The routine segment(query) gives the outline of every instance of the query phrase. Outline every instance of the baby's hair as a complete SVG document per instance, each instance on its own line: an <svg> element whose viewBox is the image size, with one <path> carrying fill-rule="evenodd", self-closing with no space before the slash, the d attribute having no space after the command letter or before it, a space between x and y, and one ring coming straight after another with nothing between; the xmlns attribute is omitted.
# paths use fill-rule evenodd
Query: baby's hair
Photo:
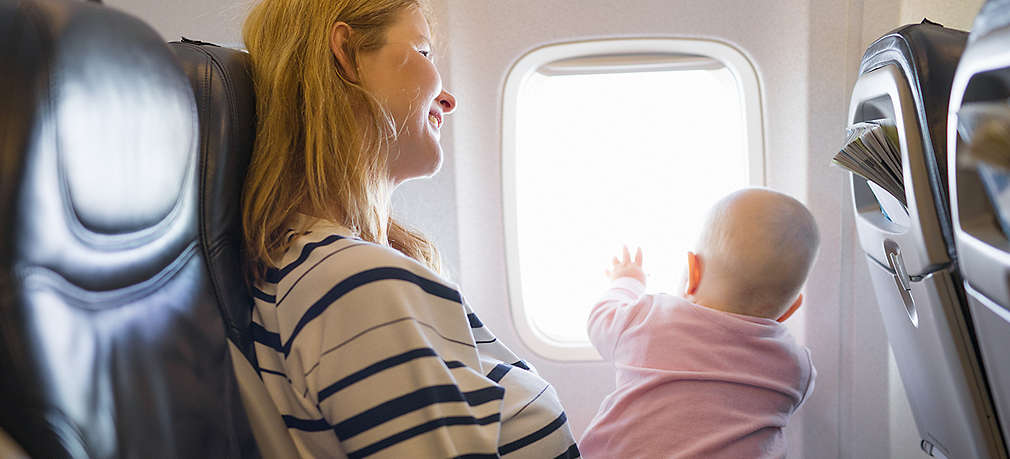
<svg viewBox="0 0 1010 459"><path fill-rule="evenodd" d="M708 216L698 248L703 267L703 287L707 280L710 286L718 286L717 295L729 309L745 314L773 318L779 317L793 303L803 286L818 251L819 233L812 214L801 202L787 195L763 188L749 188L731 194L718 202Z"/></svg>

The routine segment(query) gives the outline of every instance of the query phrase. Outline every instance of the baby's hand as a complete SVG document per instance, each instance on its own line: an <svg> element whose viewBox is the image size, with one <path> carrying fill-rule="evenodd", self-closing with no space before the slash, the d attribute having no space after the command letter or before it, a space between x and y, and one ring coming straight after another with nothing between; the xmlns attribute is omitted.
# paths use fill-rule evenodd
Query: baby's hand
<svg viewBox="0 0 1010 459"><path fill-rule="evenodd" d="M638 247L633 261L631 259L628 248L623 245L622 252L622 258L620 261L617 257L613 257L610 268L606 270L606 274L611 281L615 280L622 277L630 277L639 281L643 284L647 283L642 265L642 250Z"/></svg>

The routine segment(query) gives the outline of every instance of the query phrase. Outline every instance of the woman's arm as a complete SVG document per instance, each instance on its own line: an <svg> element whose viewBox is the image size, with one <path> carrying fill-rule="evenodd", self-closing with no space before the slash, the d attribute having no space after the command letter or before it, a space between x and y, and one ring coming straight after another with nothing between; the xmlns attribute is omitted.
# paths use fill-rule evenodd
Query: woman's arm
<svg viewBox="0 0 1010 459"><path fill-rule="evenodd" d="M303 420L302 427L337 436L349 457L449 457L467 455L494 457L497 453L504 389L483 373L465 309L458 291L415 263L384 248L361 243L336 255L325 255L309 269L292 271L278 286L278 322L281 352L285 353L286 371L301 402L317 410L323 418Z"/></svg>
<svg viewBox="0 0 1010 459"><path fill-rule="evenodd" d="M473 334L477 343L482 365L487 378L505 387L498 453L507 458L579 458L579 451L568 423L566 413L554 388L536 373L535 368L517 357L483 325L472 311L469 315Z"/></svg>

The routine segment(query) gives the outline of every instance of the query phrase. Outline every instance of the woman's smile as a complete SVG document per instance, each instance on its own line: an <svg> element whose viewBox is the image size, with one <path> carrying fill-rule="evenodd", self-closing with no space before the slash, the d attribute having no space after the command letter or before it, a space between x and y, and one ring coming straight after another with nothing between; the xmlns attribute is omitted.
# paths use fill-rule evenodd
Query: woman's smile
<svg viewBox="0 0 1010 459"><path fill-rule="evenodd" d="M429 112L428 119L430 125L434 127L435 131L438 132L442 123L442 115L437 110L433 110Z"/></svg>
<svg viewBox="0 0 1010 459"><path fill-rule="evenodd" d="M381 102L397 127L397 135L389 153L390 161L387 172L394 185L413 178L430 176L439 169L442 161L442 148L439 143L440 129L446 115L452 113L456 104L454 96L443 88L441 77L431 57L431 34L426 20L420 9L412 8L399 13L387 31L385 44L378 49L361 55L359 61L361 79L364 87ZM424 107L430 108L426 113Z"/></svg>

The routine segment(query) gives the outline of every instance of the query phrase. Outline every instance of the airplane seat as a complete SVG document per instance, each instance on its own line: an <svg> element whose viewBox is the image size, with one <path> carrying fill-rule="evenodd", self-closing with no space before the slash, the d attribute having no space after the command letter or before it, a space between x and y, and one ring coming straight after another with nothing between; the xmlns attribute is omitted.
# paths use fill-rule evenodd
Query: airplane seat
<svg viewBox="0 0 1010 459"><path fill-rule="evenodd" d="M1004 29L1010 22L1010 0L987 0L981 8L973 23L971 32L969 38L969 43L972 43L983 37L991 36L998 29Z"/></svg>
<svg viewBox="0 0 1010 459"><path fill-rule="evenodd" d="M0 429L31 457L254 457L258 455L233 372L225 328L200 239L198 115L189 82L158 35L138 19L98 4L64 0L0 0L0 58L4 67L0 79L0 299Z"/></svg>
<svg viewBox="0 0 1010 459"><path fill-rule="evenodd" d="M967 33L925 21L896 29L871 43L863 57L849 108L849 123L872 121L895 127L901 155L905 196L895 197L860 176L851 174L851 187L858 237L865 255L875 296L921 439L918 447L930 456L949 457L1006 458L1007 452L994 415L994 408L980 359L957 268L947 186L947 114L955 68L967 41Z"/></svg>
<svg viewBox="0 0 1010 459"><path fill-rule="evenodd" d="M946 110L953 72L965 44L967 32L946 28L925 20L920 24L903 26L874 41L865 52L860 67L860 76L889 65L895 65L908 81L913 111L917 119L921 121L917 126L923 139L929 141L923 143L923 164L926 168L929 191L935 202L941 203L936 208L941 237L945 243L950 243L949 253L953 253L952 243L953 239L947 206L946 155L940 153L945 152ZM939 142L939 148L934 148L934 142Z"/></svg>
<svg viewBox="0 0 1010 459"><path fill-rule="evenodd" d="M236 345L246 359L255 365L256 358L250 333L252 302L243 278L241 251L243 239L241 225L241 191L250 160L256 128L255 103L247 53L206 43L184 39L168 44L193 87L200 124L200 238L207 251L207 259L215 293L219 298L230 341Z"/></svg>
<svg viewBox="0 0 1010 459"><path fill-rule="evenodd" d="M213 289L218 298L228 331L233 363L244 405L261 453L266 457L297 457L297 452L280 414L260 378L250 327L253 301L242 275L241 193L252 152L256 126L255 100L248 53L186 38L169 44L193 88L200 120L200 238L205 249Z"/></svg>
<svg viewBox="0 0 1010 459"><path fill-rule="evenodd" d="M953 83L949 111L948 131L949 181L952 218L960 271L977 337L981 356L1005 439L1010 439L1010 363L1003 354L1010 345L1010 219L1010 71L1010 0L991 0L984 4L975 20L968 45L958 66Z"/></svg>

